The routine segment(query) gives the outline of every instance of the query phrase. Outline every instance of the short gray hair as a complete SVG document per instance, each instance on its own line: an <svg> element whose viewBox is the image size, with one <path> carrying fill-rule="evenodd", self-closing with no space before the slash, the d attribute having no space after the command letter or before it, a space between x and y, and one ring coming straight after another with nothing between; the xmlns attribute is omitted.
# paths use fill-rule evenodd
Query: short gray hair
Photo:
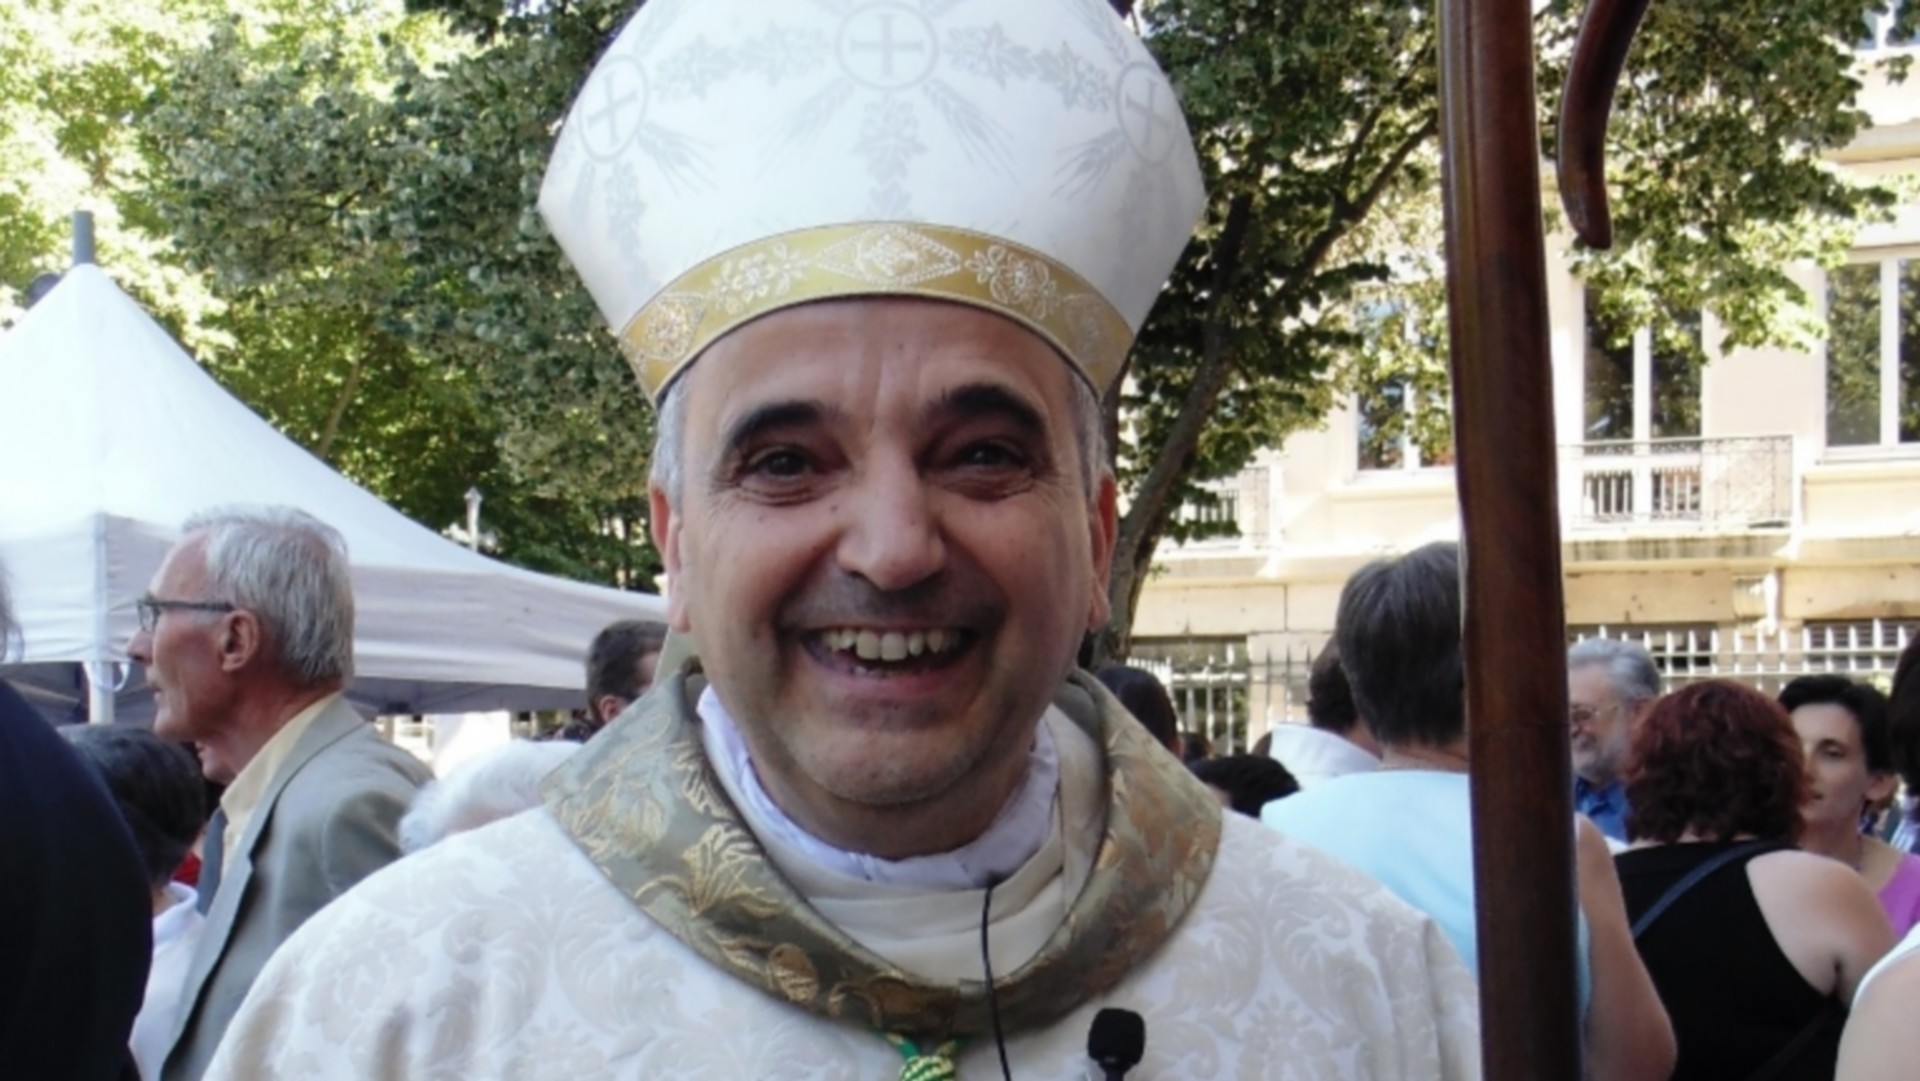
<svg viewBox="0 0 1920 1081"><path fill-rule="evenodd" d="M655 440L650 462L650 480L667 494L669 505L680 506L684 480L685 378L676 378L666 389L658 407ZM1091 499L1099 473L1108 465L1101 402L1085 379L1075 373L1072 379L1072 414L1084 488Z"/></svg>
<svg viewBox="0 0 1920 1081"><path fill-rule="evenodd" d="M398 839L403 853L414 853L445 838L536 807L542 802L540 787L544 778L584 745L569 741L534 742L521 740L497 747L471 758L447 776L422 787L398 825Z"/></svg>
<svg viewBox="0 0 1920 1081"><path fill-rule="evenodd" d="M1335 617L1335 641L1357 711L1378 741L1389 746L1423 745L1443 748L1466 732L1460 550L1455 542L1434 542L1400 556L1372 561L1354 573L1342 588Z"/></svg>
<svg viewBox="0 0 1920 1081"><path fill-rule="evenodd" d="M1629 707L1658 698L1662 694L1659 672L1647 650L1641 644L1625 639L1595 637L1581 640L1568 649L1567 666L1569 670L1598 665L1605 666L1609 686L1622 705Z"/></svg>
<svg viewBox="0 0 1920 1081"><path fill-rule="evenodd" d="M351 679L353 666L354 602L346 542L338 531L302 510L283 506L216 508L193 515L183 526L183 535L199 535L210 590L217 599L253 613L265 627L271 650L285 670L305 687Z"/></svg>

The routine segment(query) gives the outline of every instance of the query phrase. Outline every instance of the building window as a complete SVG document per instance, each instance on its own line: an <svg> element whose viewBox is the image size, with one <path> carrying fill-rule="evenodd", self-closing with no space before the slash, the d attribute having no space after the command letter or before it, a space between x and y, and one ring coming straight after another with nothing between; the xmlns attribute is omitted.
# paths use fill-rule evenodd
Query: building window
<svg viewBox="0 0 1920 1081"><path fill-rule="evenodd" d="M1700 365L1686 353L1699 354L1701 323L1698 312L1672 311L1663 325L1630 332L1610 325L1599 315L1589 293L1586 320L1584 438L1588 441L1636 441L1700 436Z"/></svg>
<svg viewBox="0 0 1920 1081"><path fill-rule="evenodd" d="M1371 393L1364 391L1356 399L1359 465L1361 470L1388 470L1408 467L1410 460L1417 460L1417 454L1407 438L1405 421L1407 385L1397 381L1373 388Z"/></svg>
<svg viewBox="0 0 1920 1081"><path fill-rule="evenodd" d="M1444 400L1428 403L1411 383L1397 380L1379 383L1364 389L1357 399L1359 469L1371 471L1420 468L1453 465L1454 459L1451 432L1450 404Z"/></svg>
<svg viewBox="0 0 1920 1081"><path fill-rule="evenodd" d="M1898 258L1847 265L1829 273L1827 290L1827 444L1836 447L1920 443L1920 259Z"/></svg>
<svg viewBox="0 0 1920 1081"><path fill-rule="evenodd" d="M1372 304L1363 313L1359 330L1365 343L1365 366L1360 372L1355 401L1359 469L1370 471L1405 469L1452 465L1454 460L1445 343L1422 329L1425 323L1416 307L1399 298Z"/></svg>

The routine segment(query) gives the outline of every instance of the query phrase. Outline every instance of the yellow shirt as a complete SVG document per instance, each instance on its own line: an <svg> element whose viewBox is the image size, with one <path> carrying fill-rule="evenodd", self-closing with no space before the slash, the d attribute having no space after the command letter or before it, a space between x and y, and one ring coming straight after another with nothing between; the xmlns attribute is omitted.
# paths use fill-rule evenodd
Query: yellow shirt
<svg viewBox="0 0 1920 1081"><path fill-rule="evenodd" d="M291 718L242 769L222 794L220 805L228 819L222 842L225 859L230 859L238 850L238 845L267 785L288 758L304 732L316 718L341 695L337 692L317 700Z"/></svg>

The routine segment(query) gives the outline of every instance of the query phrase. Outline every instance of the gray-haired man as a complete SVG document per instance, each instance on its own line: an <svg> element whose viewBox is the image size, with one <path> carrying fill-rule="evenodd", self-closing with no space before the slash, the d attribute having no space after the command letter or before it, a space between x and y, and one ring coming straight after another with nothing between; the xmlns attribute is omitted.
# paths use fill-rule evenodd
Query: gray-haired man
<svg viewBox="0 0 1920 1081"><path fill-rule="evenodd" d="M144 666L156 699L155 730L161 737L196 744L205 776L228 785L206 836L207 866L200 889L208 920L189 967L178 1023L162 1074L169 1081L198 1078L262 966L278 945L323 905L399 855L396 823L429 773L417 759L380 739L340 695L351 676L354 608L345 543L336 531L301 511L284 508L218 510L191 518L139 604L141 627L128 650Z"/></svg>
<svg viewBox="0 0 1920 1081"><path fill-rule="evenodd" d="M1628 807L1621 778L1633 731L1661 693L1658 672L1646 650L1636 643L1622 639L1592 638L1576 643L1568 652L1569 688L1569 717L1575 784L1575 807L1615 841L1625 841Z"/></svg>

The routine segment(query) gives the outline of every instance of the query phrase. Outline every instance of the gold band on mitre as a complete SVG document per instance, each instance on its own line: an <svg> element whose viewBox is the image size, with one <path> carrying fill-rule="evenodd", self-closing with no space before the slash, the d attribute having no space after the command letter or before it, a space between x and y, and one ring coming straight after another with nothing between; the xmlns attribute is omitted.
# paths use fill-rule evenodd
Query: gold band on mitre
<svg viewBox="0 0 1920 1081"><path fill-rule="evenodd" d="M675 279L634 314L619 335L620 345L650 399L657 404L666 386L710 344L735 328L777 310L819 300L864 296L910 296L964 303L1011 318L1048 340L1098 393L1103 393L1119 375L1134 334L1126 319L1089 282L1062 263L1023 245L972 231L910 222L848 224L808 228L757 240L705 260Z"/></svg>

